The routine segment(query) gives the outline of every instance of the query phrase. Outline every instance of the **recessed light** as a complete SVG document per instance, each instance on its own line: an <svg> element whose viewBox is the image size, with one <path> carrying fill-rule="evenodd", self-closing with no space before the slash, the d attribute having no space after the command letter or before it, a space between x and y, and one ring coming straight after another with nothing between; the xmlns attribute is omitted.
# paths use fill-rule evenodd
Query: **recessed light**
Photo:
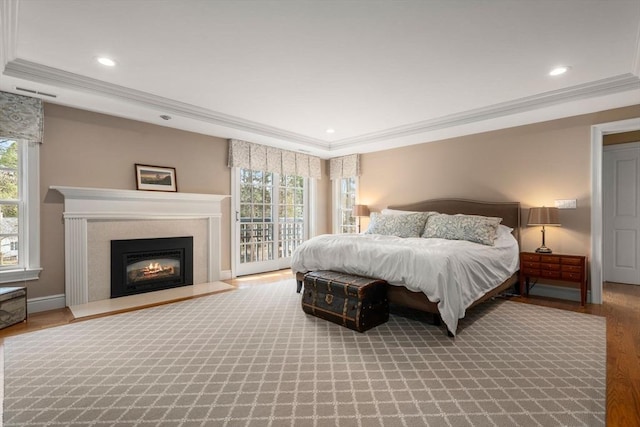
<svg viewBox="0 0 640 427"><path fill-rule="evenodd" d="M335 133L335 129L331 128L327 128L329 129L326 129L326 133L331 134Z"/></svg>
<svg viewBox="0 0 640 427"><path fill-rule="evenodd" d="M570 68L569 66L559 66L554 68L549 72L550 77L551 76L556 76L561 75L567 72Z"/></svg>
<svg viewBox="0 0 640 427"><path fill-rule="evenodd" d="M98 57L97 60L100 64L110 67L112 67L116 65L116 62L113 60L107 57Z"/></svg>

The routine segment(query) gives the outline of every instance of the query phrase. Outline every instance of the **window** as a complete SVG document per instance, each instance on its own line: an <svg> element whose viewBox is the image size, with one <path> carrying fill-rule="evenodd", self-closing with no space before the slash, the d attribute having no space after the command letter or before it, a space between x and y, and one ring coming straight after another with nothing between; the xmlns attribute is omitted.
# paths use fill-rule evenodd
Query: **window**
<svg viewBox="0 0 640 427"><path fill-rule="evenodd" d="M19 162L18 143L14 141L3 139L0 143L0 246L1 250L0 255L0 267L5 268L12 267L18 265L19 259L17 251L15 250L19 237L19 208L20 197L18 184L20 175Z"/></svg>
<svg viewBox="0 0 640 427"><path fill-rule="evenodd" d="M356 218L352 216L352 210L356 200L357 186L357 177L352 177L348 178L334 179L334 205L338 207L334 212L334 233L356 233Z"/></svg>
<svg viewBox="0 0 640 427"><path fill-rule="evenodd" d="M0 138L0 283L4 283L37 279L40 270L39 257L39 201L38 156L39 144L22 141Z"/></svg>

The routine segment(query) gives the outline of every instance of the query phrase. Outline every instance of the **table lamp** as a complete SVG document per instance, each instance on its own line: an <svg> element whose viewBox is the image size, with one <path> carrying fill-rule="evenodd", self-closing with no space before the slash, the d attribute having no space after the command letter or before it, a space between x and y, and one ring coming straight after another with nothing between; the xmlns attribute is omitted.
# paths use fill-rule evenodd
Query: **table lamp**
<svg viewBox="0 0 640 427"><path fill-rule="evenodd" d="M360 217L370 216L370 212L368 206L359 204L355 204L352 209L352 217L356 217L357 223L357 230L359 234L360 232Z"/></svg>
<svg viewBox="0 0 640 427"><path fill-rule="evenodd" d="M560 226L559 217L559 209L555 207L541 207L534 207L530 208L527 226L542 226L542 245L534 251L538 253L552 253L551 249L545 246L545 226Z"/></svg>

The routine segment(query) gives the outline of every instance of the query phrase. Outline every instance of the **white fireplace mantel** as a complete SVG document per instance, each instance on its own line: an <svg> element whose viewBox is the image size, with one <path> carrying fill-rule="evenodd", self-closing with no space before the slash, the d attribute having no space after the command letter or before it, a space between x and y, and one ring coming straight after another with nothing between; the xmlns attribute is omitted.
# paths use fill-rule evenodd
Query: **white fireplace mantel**
<svg viewBox="0 0 640 427"><path fill-rule="evenodd" d="M114 218L121 217L131 219L138 217L148 218L153 217L169 218L176 217L201 218L221 213L220 204L222 200L231 196L225 195L202 194L194 193L158 192L96 188L58 186L51 186L50 189L57 190L65 197L65 217Z"/></svg>
<svg viewBox="0 0 640 427"><path fill-rule="evenodd" d="M87 221L111 220L208 219L208 244L209 251L208 264L208 280L211 282L219 280L221 268L220 256L221 224L221 201L230 196L224 195L168 192L154 192L130 190L58 186L51 186L50 189L60 192L64 197L65 247L65 293L67 306L88 303L88 246Z"/></svg>

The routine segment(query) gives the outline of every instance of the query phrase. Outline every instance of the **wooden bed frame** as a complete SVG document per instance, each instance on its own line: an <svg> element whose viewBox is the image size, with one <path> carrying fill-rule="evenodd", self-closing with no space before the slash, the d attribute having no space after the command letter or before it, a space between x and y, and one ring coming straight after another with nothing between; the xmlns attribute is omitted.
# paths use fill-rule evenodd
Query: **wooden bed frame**
<svg viewBox="0 0 640 427"><path fill-rule="evenodd" d="M519 202L488 202L450 198L445 199L435 199L409 204L388 206L389 209L420 212L433 211L448 214L463 214L499 217L503 219L501 223L513 229L513 234L520 246L521 211ZM387 294L390 304L434 314L434 321L439 324L439 313L437 304L429 300L424 293L411 291L401 286L387 285ZM470 308L514 287L518 280L518 272L515 272L511 277L476 301L468 308ZM299 273L295 276L298 283L298 292L300 291L304 274ZM451 337L451 332L447 331Z"/></svg>

